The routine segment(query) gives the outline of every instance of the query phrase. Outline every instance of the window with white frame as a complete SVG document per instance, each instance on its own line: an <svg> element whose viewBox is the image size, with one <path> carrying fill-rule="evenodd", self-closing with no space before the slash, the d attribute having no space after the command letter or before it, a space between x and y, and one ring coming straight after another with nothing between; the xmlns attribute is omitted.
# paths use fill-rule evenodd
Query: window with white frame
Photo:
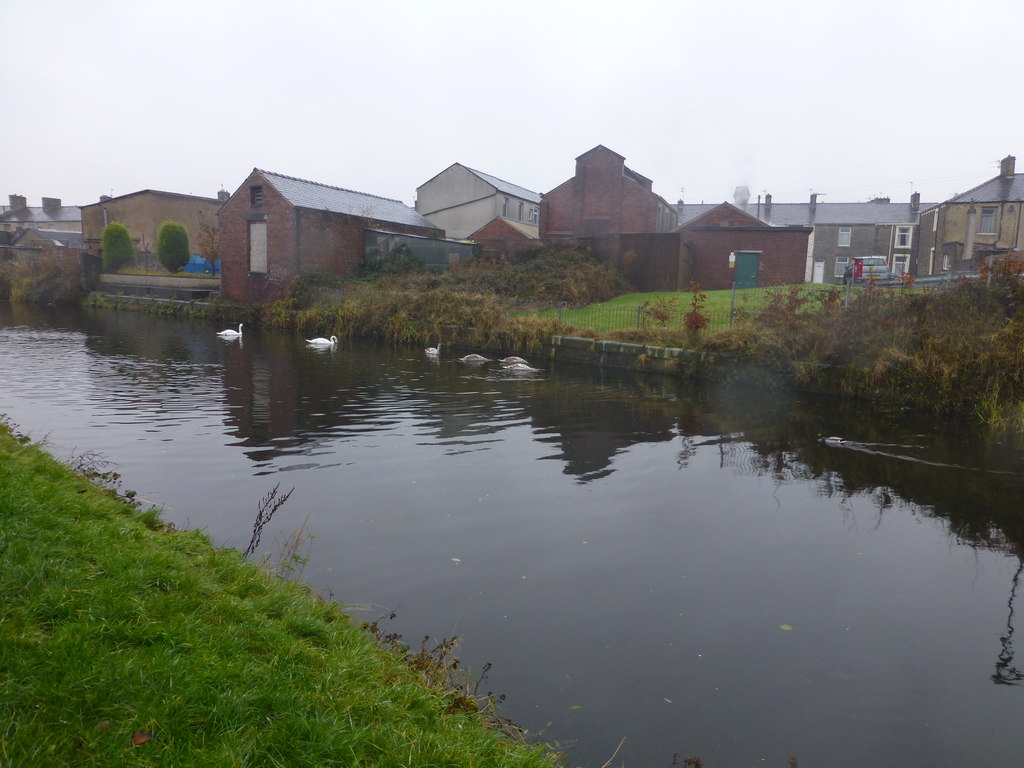
<svg viewBox="0 0 1024 768"><path fill-rule="evenodd" d="M911 245L912 227L908 226L896 226L895 245L896 248L909 248Z"/></svg>
<svg viewBox="0 0 1024 768"><path fill-rule="evenodd" d="M837 257L835 267L834 277L841 278L844 276L844 272L849 261L849 257L843 256L841 257Z"/></svg>
<svg viewBox="0 0 1024 768"><path fill-rule="evenodd" d="M893 267L893 272L894 276L898 276L904 274L907 270L909 259L909 254L898 254L894 256Z"/></svg>
<svg viewBox="0 0 1024 768"><path fill-rule="evenodd" d="M950 268L951 262L951 257L948 253L944 253L942 260L942 269L947 272Z"/></svg>
<svg viewBox="0 0 1024 768"><path fill-rule="evenodd" d="M995 206L982 206L977 234L997 234L997 216L998 208Z"/></svg>
<svg viewBox="0 0 1024 768"><path fill-rule="evenodd" d="M508 217L508 208L509 200L506 196L502 200L502 215L503 219Z"/></svg>
<svg viewBox="0 0 1024 768"><path fill-rule="evenodd" d="M852 233L852 227L840 227L838 237L838 247L848 247L851 245Z"/></svg>

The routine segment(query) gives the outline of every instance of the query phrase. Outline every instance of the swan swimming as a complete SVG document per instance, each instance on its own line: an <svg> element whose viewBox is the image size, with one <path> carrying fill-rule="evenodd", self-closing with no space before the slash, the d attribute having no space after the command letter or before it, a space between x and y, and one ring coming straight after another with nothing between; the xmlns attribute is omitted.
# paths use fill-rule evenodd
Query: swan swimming
<svg viewBox="0 0 1024 768"><path fill-rule="evenodd" d="M510 371L539 371L539 368L532 367L525 363L514 362L503 366L503 370Z"/></svg>
<svg viewBox="0 0 1024 768"><path fill-rule="evenodd" d="M216 334L223 338L234 338L242 336L242 330L243 324L239 323L237 331L232 329L226 329L221 331Z"/></svg>
<svg viewBox="0 0 1024 768"><path fill-rule="evenodd" d="M840 445L849 442L845 439L840 437L834 436L824 437L819 434L819 441L827 445Z"/></svg>
<svg viewBox="0 0 1024 768"><path fill-rule="evenodd" d="M506 366L513 364L528 364L528 361L520 357L516 356L509 356L499 360L498 362Z"/></svg>
<svg viewBox="0 0 1024 768"><path fill-rule="evenodd" d="M318 347L325 347L329 346L332 347L337 345L338 341L337 337L332 335L329 339L321 337L317 337L312 339L306 339L307 345Z"/></svg>
<svg viewBox="0 0 1024 768"><path fill-rule="evenodd" d="M474 353L475 354L470 354L463 357L459 358L460 361L469 363L486 362L490 360L490 359Z"/></svg>
<svg viewBox="0 0 1024 768"><path fill-rule="evenodd" d="M441 347L441 342L435 347L429 347L424 350L426 355L431 357L435 357L439 355Z"/></svg>

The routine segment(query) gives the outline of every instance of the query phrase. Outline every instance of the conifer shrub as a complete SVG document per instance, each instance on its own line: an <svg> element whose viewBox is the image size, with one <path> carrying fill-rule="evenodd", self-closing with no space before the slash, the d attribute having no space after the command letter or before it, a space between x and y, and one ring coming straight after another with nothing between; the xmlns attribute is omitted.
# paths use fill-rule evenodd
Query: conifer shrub
<svg viewBox="0 0 1024 768"><path fill-rule="evenodd" d="M136 256L134 244L126 227L118 222L111 222L104 227L101 237L101 243L103 258L103 265L106 270L116 272L134 261Z"/></svg>
<svg viewBox="0 0 1024 768"><path fill-rule="evenodd" d="M190 252L187 229L181 224L174 221L164 221L158 230L157 243L157 251L158 259L168 272L175 273L179 271L189 262Z"/></svg>

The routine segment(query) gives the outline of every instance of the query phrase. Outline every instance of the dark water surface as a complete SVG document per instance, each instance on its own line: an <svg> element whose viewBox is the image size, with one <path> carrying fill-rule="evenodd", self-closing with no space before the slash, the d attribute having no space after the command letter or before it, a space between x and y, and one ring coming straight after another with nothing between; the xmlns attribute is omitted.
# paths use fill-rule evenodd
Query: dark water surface
<svg viewBox="0 0 1024 768"><path fill-rule="evenodd" d="M259 501L277 485L293 494L264 533L262 550L273 555L307 518L312 540L302 578L367 620L397 612L385 625L418 646L420 637L461 637L459 656L476 671L494 665L480 689L505 694L504 712L535 736L562 745L574 765L601 766L623 742L614 765L662 767L699 755L707 768L786 765L793 754L802 766L1018 766L1024 764L1024 695L1014 651L1016 587L1024 544L1024 451L945 423L736 382L695 389L671 380L541 364L540 374L507 374L492 364L470 368L447 352L435 363L418 350L343 341L336 351L314 352L290 335L250 330L239 343L219 340L210 326L135 314L57 314L0 306L0 413L61 457L97 453L115 464L123 482L177 525L205 529L216 544L246 547ZM838 448L819 444L817 434L840 434L852 441Z"/></svg>

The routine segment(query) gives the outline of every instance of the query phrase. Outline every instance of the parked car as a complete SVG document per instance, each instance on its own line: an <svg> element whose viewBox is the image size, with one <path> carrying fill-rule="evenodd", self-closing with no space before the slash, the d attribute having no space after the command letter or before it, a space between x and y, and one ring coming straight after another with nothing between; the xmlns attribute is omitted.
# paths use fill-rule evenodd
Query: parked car
<svg viewBox="0 0 1024 768"><path fill-rule="evenodd" d="M874 280L879 281L888 280L892 278L892 274L887 259L883 256L854 257L854 279L860 281Z"/></svg>

